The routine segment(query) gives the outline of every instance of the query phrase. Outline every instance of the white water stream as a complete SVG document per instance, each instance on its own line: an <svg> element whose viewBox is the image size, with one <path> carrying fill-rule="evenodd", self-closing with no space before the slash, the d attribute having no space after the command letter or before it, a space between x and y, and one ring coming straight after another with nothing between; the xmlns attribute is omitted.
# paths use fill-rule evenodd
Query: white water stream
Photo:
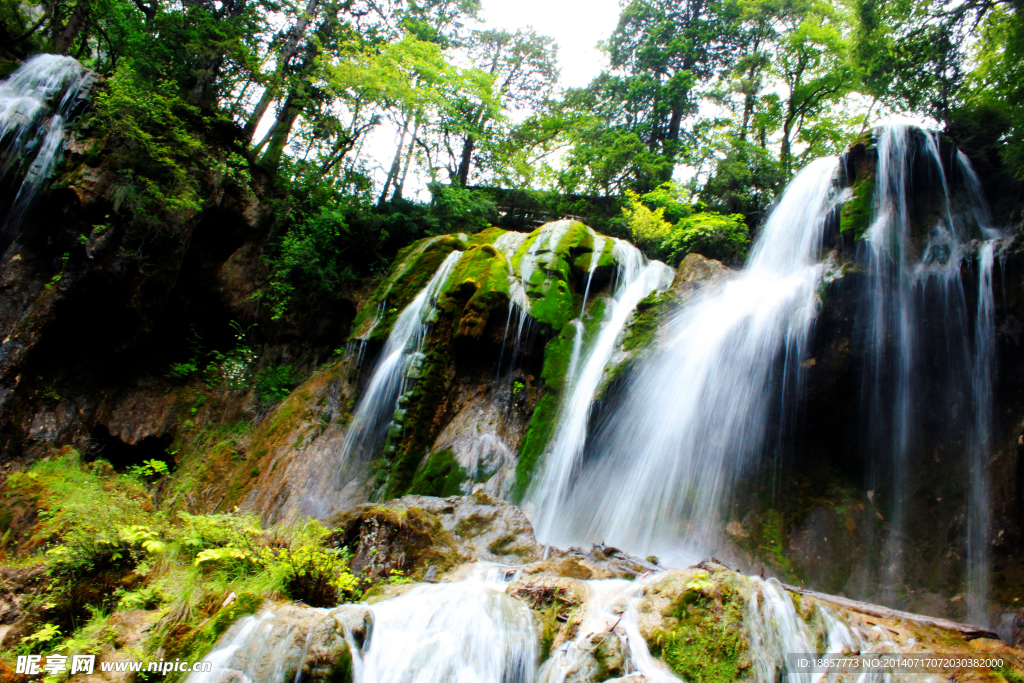
<svg viewBox="0 0 1024 683"><path fill-rule="evenodd" d="M0 85L0 180L7 188L10 204L0 229L0 255L15 238L44 184L50 177L63 149L65 122L89 96L93 81L92 75L73 58L41 53L31 58Z"/></svg>
<svg viewBox="0 0 1024 683"><path fill-rule="evenodd" d="M822 268L818 260L825 219L834 206L836 158L814 161L793 180L766 224L747 269L728 282L720 291L700 297L668 323L666 347L643 365L620 407L589 446L594 451L565 495L569 466L546 469L539 491L557 491L546 498L539 538L555 544L606 542L638 554L654 553L678 561L699 559L700 549L716 531L720 507L727 501L734 479L756 463L771 403L769 380L778 362L794 373L818 306L818 289ZM570 441L577 462L583 444L575 438ZM583 400L581 410L584 427L590 410Z"/></svg>

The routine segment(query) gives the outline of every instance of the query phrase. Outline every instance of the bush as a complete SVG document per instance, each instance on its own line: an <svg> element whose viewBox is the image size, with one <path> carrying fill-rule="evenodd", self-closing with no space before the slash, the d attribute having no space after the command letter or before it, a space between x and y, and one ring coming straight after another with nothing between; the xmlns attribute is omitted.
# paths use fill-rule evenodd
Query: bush
<svg viewBox="0 0 1024 683"><path fill-rule="evenodd" d="M123 60L109 81L106 90L96 96L96 123L100 132L107 135L118 180L112 191L115 208L128 207L134 224L152 228L180 224L201 209L197 168L207 157L202 140L189 130L188 119L198 117L198 111L182 100L173 81L149 83L133 69L131 62Z"/></svg>
<svg viewBox="0 0 1024 683"><path fill-rule="evenodd" d="M494 225L497 219L497 206L484 194L455 184L447 185L433 183L428 186L432 196L431 212L437 222L438 228L442 233L457 232L475 233Z"/></svg>
<svg viewBox="0 0 1024 683"><path fill-rule="evenodd" d="M746 254L749 243L749 233L741 214L724 215L710 212L697 213L682 219L671 229L661 246L661 250L670 265L677 266L688 253L698 253L706 257L732 264L740 263Z"/></svg>
<svg viewBox="0 0 1024 683"><path fill-rule="evenodd" d="M283 365L265 369L256 375L256 393L261 403L268 406L276 404L287 398L296 382L295 375L290 365Z"/></svg>
<svg viewBox="0 0 1024 683"><path fill-rule="evenodd" d="M648 253L654 252L667 237L672 226L664 217L665 210L662 206L652 210L643 204L639 195L631 190L626 191L627 206L622 209L633 242L642 250Z"/></svg>

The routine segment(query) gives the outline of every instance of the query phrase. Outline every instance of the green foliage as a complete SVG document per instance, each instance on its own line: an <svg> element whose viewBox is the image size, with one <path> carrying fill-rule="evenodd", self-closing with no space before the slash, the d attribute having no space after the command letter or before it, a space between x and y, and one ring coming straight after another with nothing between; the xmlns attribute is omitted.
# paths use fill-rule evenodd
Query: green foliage
<svg viewBox="0 0 1024 683"><path fill-rule="evenodd" d="M290 365L282 365L269 368L257 373L255 387L257 395L261 401L267 405L274 405L287 398L296 382L295 373Z"/></svg>
<svg viewBox="0 0 1024 683"><path fill-rule="evenodd" d="M166 462L154 459L144 460L141 465L133 465L128 468L128 473L131 475L147 481L153 481L169 474L169 468Z"/></svg>
<svg viewBox="0 0 1024 683"><path fill-rule="evenodd" d="M117 178L113 191L115 210L125 206L131 213L133 223L148 229L156 229L180 225L201 209L197 169L206 161L207 152L192 123L198 112L178 95L177 86L169 81L147 82L133 67L132 61L124 60L108 82L107 89L97 94L95 125L108 139Z"/></svg>
<svg viewBox="0 0 1024 683"><path fill-rule="evenodd" d="M498 218L495 204L484 194L458 185L443 185L434 183L429 186L432 197L431 212L437 221L438 230L442 233L451 233L455 232L476 233L494 224Z"/></svg>
<svg viewBox="0 0 1024 683"><path fill-rule="evenodd" d="M26 654L42 651L54 641L59 640L61 636L61 631L59 627L54 624L44 624L43 626L31 634L22 638L19 650Z"/></svg>
<svg viewBox="0 0 1024 683"><path fill-rule="evenodd" d="M633 242L643 250L648 251L664 242L668 238L672 225L664 219L665 209L661 207L651 210L642 203L638 194L630 190L626 190L627 207L623 208L623 214L627 222Z"/></svg>
<svg viewBox="0 0 1024 683"><path fill-rule="evenodd" d="M694 207L686 190L677 184L668 182L641 196L630 190L625 191L627 206L622 210L634 243L651 256L666 260L670 265L677 266L688 253L696 253L731 264L741 263L746 254L750 239L744 217L739 214L726 215L702 210L703 206Z"/></svg>
<svg viewBox="0 0 1024 683"><path fill-rule="evenodd" d="M682 219L672 228L662 244L662 250L671 265L678 265L688 253L696 253L731 264L741 263L746 254L750 239L747 227L740 214L724 215L708 212L692 214Z"/></svg>
<svg viewBox="0 0 1024 683"><path fill-rule="evenodd" d="M355 279L355 274L350 266L338 257L352 246L351 231L347 223L345 210L323 207L320 211L303 222L293 225L283 236L268 263L271 269L270 296L274 311L273 317L277 319L283 315L297 290L319 295L330 293L342 282Z"/></svg>

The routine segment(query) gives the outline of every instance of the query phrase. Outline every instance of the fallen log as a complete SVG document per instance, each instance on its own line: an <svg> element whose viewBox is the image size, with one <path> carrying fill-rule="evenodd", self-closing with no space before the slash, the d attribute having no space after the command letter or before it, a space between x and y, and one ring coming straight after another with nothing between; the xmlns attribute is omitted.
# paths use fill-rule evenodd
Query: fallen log
<svg viewBox="0 0 1024 683"><path fill-rule="evenodd" d="M784 584L780 584L789 592L808 596L824 602L871 616L887 619L910 621L946 630L957 631L967 640L981 638L1000 639L996 633L978 626L961 623L946 619L906 612L881 606Z"/></svg>

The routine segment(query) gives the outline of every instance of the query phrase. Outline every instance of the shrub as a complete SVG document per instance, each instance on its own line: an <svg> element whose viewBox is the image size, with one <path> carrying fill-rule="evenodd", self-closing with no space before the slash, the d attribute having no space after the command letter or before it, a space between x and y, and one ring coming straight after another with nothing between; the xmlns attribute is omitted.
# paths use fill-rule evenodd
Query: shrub
<svg viewBox="0 0 1024 683"><path fill-rule="evenodd" d="M708 212L692 214L680 220L671 230L661 245L661 249L670 264L676 266L689 253L693 252L728 263L739 263L745 257L749 243L749 234L742 215L738 214L725 215Z"/></svg>
<svg viewBox="0 0 1024 683"><path fill-rule="evenodd" d="M151 228L179 224L201 209L197 169L207 156L201 139L188 128L187 119L198 117L198 111L181 99L173 82L165 81L150 84L134 70L130 61L124 59L108 82L107 89L96 96L96 123L100 131L107 135L118 180L112 191L115 208L128 207L135 224Z"/></svg>
<svg viewBox="0 0 1024 683"><path fill-rule="evenodd" d="M453 232L476 233L494 224L497 219L497 206L484 194L455 184L451 185L433 183L428 186L432 196L431 212L437 221L438 227L442 233Z"/></svg>
<svg viewBox="0 0 1024 683"><path fill-rule="evenodd" d="M627 206L622 209L633 242L644 251L649 253L657 249L662 242L668 237L672 226L665 218L665 207L658 207L652 210L643 204L639 195L631 190L626 191Z"/></svg>
<svg viewBox="0 0 1024 683"><path fill-rule="evenodd" d="M267 406L276 404L287 398L296 382L294 371L290 365L282 365L262 370L256 377L256 392L260 402Z"/></svg>

